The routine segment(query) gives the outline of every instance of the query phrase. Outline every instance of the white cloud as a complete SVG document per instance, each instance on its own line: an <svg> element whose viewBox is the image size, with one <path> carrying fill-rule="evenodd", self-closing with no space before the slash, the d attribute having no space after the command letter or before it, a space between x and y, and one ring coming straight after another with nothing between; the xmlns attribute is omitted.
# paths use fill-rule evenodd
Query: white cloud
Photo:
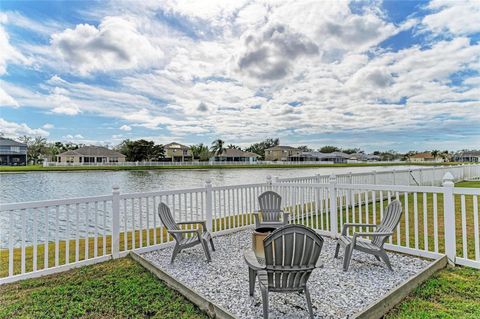
<svg viewBox="0 0 480 319"><path fill-rule="evenodd" d="M54 113L68 115L72 116L80 113L81 111L77 104L70 99L66 94L68 94L67 90L57 87L55 87L52 94L49 97L49 102L53 105L52 112Z"/></svg>
<svg viewBox="0 0 480 319"><path fill-rule="evenodd" d="M113 70L118 70L143 68L155 65L159 65L163 57L163 53L159 46L152 43L149 38L141 34L137 29L135 23L122 17L105 17L98 27L87 24L79 24L73 29L67 29L60 33L53 34L51 42L52 46L55 50L64 60L68 64L83 75L97 71L107 72Z"/></svg>
<svg viewBox="0 0 480 319"><path fill-rule="evenodd" d="M42 128L45 129L50 129L54 128L54 125L49 123L47 123L43 125Z"/></svg>
<svg viewBox="0 0 480 319"><path fill-rule="evenodd" d="M373 1L370 9L353 13L347 1L212 1L208 2L142 1L126 5L122 2L95 12L92 19L101 22L98 26L81 24L53 35L50 48L36 48L37 63L56 74L33 90L3 82L4 91L20 105L37 107L56 113L69 115L92 114L126 122L119 130L129 132L133 126L165 131L165 140L174 138L188 140L188 136L234 136L238 143L249 143L265 137L278 136L293 143L300 137L306 139L326 133L391 132L414 132L427 128L432 131L459 130L480 125L479 83L475 75L461 83L452 84L452 74L480 72L480 46L466 35L476 28L472 14L465 13L463 26L458 23L457 15L442 22L440 13L458 9L449 3L431 2L432 13L423 20L416 16L394 25ZM386 50L377 45L402 30L422 27L440 33L449 32L445 37L429 37L425 46L415 45L398 50ZM105 72L111 81L103 86L96 84L95 72ZM169 21L178 20L181 27L161 21L160 15L168 17ZM52 59L52 48L65 59ZM453 124L450 118L465 122ZM76 76L63 76L69 71Z"/></svg>
<svg viewBox="0 0 480 319"><path fill-rule="evenodd" d="M7 137L17 138L24 135L33 136L41 136L45 137L49 136L49 132L48 132L43 129L39 128L33 129L35 128L30 128L27 124L23 123L10 122L0 117L0 131Z"/></svg>
<svg viewBox="0 0 480 319"><path fill-rule="evenodd" d="M118 128L121 130L126 131L130 131L132 130L131 126L127 125L123 125Z"/></svg>
<svg viewBox="0 0 480 319"><path fill-rule="evenodd" d="M480 32L480 1L476 0L449 1L445 0L432 0L427 7L435 12L424 17L422 23L430 30L436 33L440 33L446 31L458 35L465 35Z"/></svg>
<svg viewBox="0 0 480 319"><path fill-rule="evenodd" d="M4 75L7 71L7 67L8 63L23 64L30 64L30 60L26 58L23 54L10 44L10 39L9 35L2 25L0 23L0 75Z"/></svg>
<svg viewBox="0 0 480 319"><path fill-rule="evenodd" d="M0 107L2 106L19 107L19 105L17 101L12 97L1 87L0 88Z"/></svg>

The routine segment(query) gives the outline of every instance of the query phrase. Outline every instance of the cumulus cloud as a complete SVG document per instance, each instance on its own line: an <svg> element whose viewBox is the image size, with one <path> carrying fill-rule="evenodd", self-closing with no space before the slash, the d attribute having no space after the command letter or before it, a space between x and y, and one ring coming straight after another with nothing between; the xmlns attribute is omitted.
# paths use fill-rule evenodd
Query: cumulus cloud
<svg viewBox="0 0 480 319"><path fill-rule="evenodd" d="M436 33L440 33L446 31L458 35L465 35L480 32L480 1L476 0L450 1L442 0L432 0L426 7L434 12L428 15L423 18L422 22L426 27L429 30Z"/></svg>
<svg viewBox="0 0 480 319"><path fill-rule="evenodd" d="M264 80L276 80L284 78L292 69L294 60L302 56L306 56L318 54L318 46L302 34L290 31L286 25L276 25L267 28L259 36L249 35L244 39L246 50L240 56L237 63L239 70L253 77Z"/></svg>
<svg viewBox="0 0 480 319"><path fill-rule="evenodd" d="M11 96L2 88L0 86L0 107L2 106L19 107L19 105L17 101Z"/></svg>
<svg viewBox="0 0 480 319"><path fill-rule="evenodd" d="M123 125L118 128L121 130L126 131L130 131L133 129L128 125Z"/></svg>
<svg viewBox="0 0 480 319"><path fill-rule="evenodd" d="M77 104L70 99L66 94L68 93L67 90L57 87L55 87L52 94L49 96L49 100L52 105L51 111L54 113L68 115L72 116L80 113L81 111Z"/></svg>
<svg viewBox="0 0 480 319"><path fill-rule="evenodd" d="M203 102L202 102L198 105L197 109L198 111L203 112L207 112L208 110L208 106Z"/></svg>
<svg viewBox="0 0 480 319"><path fill-rule="evenodd" d="M39 128L30 128L27 124L23 123L10 122L0 117L0 132L4 134L5 136L9 137L16 138L20 137L24 135L35 136L41 136L45 137L49 136L49 132L43 129Z"/></svg>
<svg viewBox="0 0 480 319"><path fill-rule="evenodd" d="M42 128L45 129L50 129L54 128L54 125L49 123L47 123L43 125Z"/></svg>
<svg viewBox="0 0 480 319"><path fill-rule="evenodd" d="M73 29L67 29L60 33L53 34L51 41L52 46L67 63L84 75L92 72L99 71L107 72L113 70L120 70L142 68L159 64L163 56L163 52L158 46L153 44L149 39L138 31L136 24L122 17L105 17L99 25L98 28L92 25L86 24L79 24Z"/></svg>

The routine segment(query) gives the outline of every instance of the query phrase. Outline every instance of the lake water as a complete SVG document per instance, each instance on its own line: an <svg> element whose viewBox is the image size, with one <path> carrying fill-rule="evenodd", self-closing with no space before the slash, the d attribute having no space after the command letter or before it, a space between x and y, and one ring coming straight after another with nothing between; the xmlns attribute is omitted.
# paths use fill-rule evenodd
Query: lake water
<svg viewBox="0 0 480 319"><path fill-rule="evenodd" d="M121 193L126 193L203 187L206 180L211 178L213 186L221 186L265 182L268 175L282 177L311 176L317 174L341 174L351 172L358 172L392 170L394 166L380 167L298 168L264 169L211 169L189 170L158 170L136 171L93 171L71 172L44 172L0 173L0 203L9 203L92 196L97 196L111 194L113 185L119 185ZM406 169L403 165L401 168Z"/></svg>

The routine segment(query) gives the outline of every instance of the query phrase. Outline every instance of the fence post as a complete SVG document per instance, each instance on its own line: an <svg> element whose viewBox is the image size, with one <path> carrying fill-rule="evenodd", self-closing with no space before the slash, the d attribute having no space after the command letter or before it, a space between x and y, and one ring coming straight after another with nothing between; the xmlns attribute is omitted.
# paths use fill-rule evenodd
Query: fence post
<svg viewBox="0 0 480 319"><path fill-rule="evenodd" d="M377 174L376 170L373 170L373 185L377 185Z"/></svg>
<svg viewBox="0 0 480 319"><path fill-rule="evenodd" d="M338 234L338 223L337 208L336 187L337 180L335 175L333 174L329 176L329 195L330 217L330 231L332 235L332 236L336 238Z"/></svg>
<svg viewBox="0 0 480 319"><path fill-rule="evenodd" d="M213 198L212 187L212 183L210 179L207 179L205 183L206 197L205 205L206 213L206 217L207 229L211 231L213 231Z"/></svg>
<svg viewBox="0 0 480 319"><path fill-rule="evenodd" d="M120 191L118 186L113 186L112 191L112 258L119 258L120 233Z"/></svg>
<svg viewBox="0 0 480 319"><path fill-rule="evenodd" d="M316 183L319 184L320 184L321 175L319 174L314 175L317 177L315 177L316 179Z"/></svg>
<svg viewBox="0 0 480 319"><path fill-rule="evenodd" d="M266 180L267 188L268 190L272 190L272 179L271 175L267 175Z"/></svg>
<svg viewBox="0 0 480 319"><path fill-rule="evenodd" d="M449 172L444 174L442 186L443 184L444 211L444 220L445 242L445 252L447 256L450 263L453 264L455 263L456 252L455 215L455 209L453 189L454 189L454 179L453 175Z"/></svg>
<svg viewBox="0 0 480 319"><path fill-rule="evenodd" d="M392 171L393 177L392 175L393 179L393 185L396 185L396 169L393 169Z"/></svg>

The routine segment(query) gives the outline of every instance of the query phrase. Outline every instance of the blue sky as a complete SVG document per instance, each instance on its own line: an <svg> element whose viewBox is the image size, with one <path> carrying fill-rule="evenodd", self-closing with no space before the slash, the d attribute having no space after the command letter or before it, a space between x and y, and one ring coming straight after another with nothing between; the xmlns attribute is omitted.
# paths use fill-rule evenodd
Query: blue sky
<svg viewBox="0 0 480 319"><path fill-rule="evenodd" d="M217 138L244 146L268 137L279 137L282 144L293 145L359 147L368 151L395 149L401 151L415 150L480 148L480 1L474 1L103 1L4 1L0 2L0 132L9 137L42 135L53 141L73 141L87 144L116 145L124 139L148 138L159 142L208 143Z"/></svg>

